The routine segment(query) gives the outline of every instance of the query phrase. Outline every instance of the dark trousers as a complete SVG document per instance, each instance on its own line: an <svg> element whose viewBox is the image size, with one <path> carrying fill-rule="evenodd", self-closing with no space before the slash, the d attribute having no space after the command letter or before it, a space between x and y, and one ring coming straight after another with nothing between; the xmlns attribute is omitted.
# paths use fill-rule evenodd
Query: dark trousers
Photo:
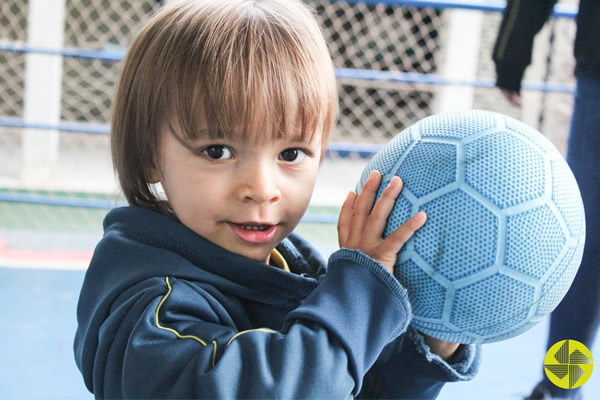
<svg viewBox="0 0 600 400"><path fill-rule="evenodd" d="M579 186L584 204L586 225L586 239L582 262L572 285L565 297L555 310L551 313L550 328L547 346L547 350L556 342L567 339L577 340L591 349L600 321L600 78L586 78L578 77L567 151L567 161L574 174ZM566 398L579 396L577 389L563 390L552 384L544 374L543 384L553 396Z"/></svg>

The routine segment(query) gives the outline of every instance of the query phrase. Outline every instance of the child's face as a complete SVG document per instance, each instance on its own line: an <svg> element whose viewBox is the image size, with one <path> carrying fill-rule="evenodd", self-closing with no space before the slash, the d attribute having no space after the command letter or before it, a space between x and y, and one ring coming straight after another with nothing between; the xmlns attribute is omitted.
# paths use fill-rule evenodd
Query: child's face
<svg viewBox="0 0 600 400"><path fill-rule="evenodd" d="M316 180L321 156L321 138L319 134L314 134L311 141L291 137L259 144L255 144L238 139L228 140L217 140L202 136L191 143L195 151L190 150L168 131L162 134L159 178L170 204L180 221L199 235L230 251L264 263L268 263L271 250L295 229L308 206Z"/></svg>

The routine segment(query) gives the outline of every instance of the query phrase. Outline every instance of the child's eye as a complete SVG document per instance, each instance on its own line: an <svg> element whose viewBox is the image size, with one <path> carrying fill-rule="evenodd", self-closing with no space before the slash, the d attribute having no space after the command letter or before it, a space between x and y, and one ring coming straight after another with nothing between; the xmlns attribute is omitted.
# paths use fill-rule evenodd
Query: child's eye
<svg viewBox="0 0 600 400"><path fill-rule="evenodd" d="M226 146L222 145L212 145L202 149L201 153L207 157L212 160L223 160L232 158L232 153L230 149Z"/></svg>
<svg viewBox="0 0 600 400"><path fill-rule="evenodd" d="M280 154L280 159L289 163L295 164L301 162L307 156L306 152L300 149L296 148L292 148L284 150Z"/></svg>

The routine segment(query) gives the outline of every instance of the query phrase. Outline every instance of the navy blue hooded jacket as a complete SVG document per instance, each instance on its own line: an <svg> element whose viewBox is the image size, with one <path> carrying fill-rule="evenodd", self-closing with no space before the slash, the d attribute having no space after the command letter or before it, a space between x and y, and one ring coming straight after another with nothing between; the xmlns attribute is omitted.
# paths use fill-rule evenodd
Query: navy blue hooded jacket
<svg viewBox="0 0 600 400"><path fill-rule="evenodd" d="M77 311L78 325L74 347L76 361L88 388L98 398L333 398L435 398L445 381L472 379L479 365L479 346L460 346L448 364L430 352L419 334L408 326L412 314L405 289L380 265L359 251L342 249L332 255L327 265L312 247L294 233L277 247L289 265L291 273L227 251L200 237L174 218L140 208L125 207L110 211L104 223L105 234L95 251L82 288Z"/></svg>

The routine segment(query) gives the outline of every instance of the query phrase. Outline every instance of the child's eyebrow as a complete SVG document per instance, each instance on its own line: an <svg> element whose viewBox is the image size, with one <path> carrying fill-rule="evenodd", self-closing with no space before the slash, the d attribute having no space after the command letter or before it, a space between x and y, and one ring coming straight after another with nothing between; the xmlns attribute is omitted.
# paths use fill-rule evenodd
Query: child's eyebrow
<svg viewBox="0 0 600 400"><path fill-rule="evenodd" d="M294 134L296 135L290 135L285 137L286 140L291 141L304 142L308 142L312 140L312 139L313 138L308 135Z"/></svg>
<svg viewBox="0 0 600 400"><path fill-rule="evenodd" d="M291 136L286 136L280 139L283 141L290 143L296 143L311 144L317 140L317 139L316 135L289 135Z"/></svg>

